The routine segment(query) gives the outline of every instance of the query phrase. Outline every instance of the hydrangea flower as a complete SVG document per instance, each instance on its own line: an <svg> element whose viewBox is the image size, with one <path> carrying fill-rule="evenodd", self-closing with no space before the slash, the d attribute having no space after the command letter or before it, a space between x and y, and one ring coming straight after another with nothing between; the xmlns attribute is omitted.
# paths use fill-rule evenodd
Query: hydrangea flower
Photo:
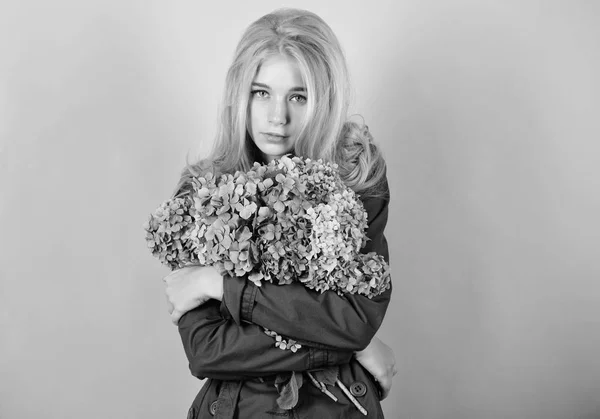
<svg viewBox="0 0 600 419"><path fill-rule="evenodd" d="M172 270L192 264L197 264L197 254L192 237L192 232L195 228L195 224L190 212L191 203L190 199L184 198L176 198L162 203L144 225L146 232L146 239L148 247L154 256L158 258L164 264L168 265Z"/></svg>

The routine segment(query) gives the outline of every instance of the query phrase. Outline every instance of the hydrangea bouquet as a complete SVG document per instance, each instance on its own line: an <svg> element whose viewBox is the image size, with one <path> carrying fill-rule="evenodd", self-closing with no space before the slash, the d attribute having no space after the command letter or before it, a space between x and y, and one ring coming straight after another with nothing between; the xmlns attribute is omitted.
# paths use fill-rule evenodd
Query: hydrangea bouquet
<svg viewBox="0 0 600 419"><path fill-rule="evenodd" d="M215 176L211 171L193 178L190 193L167 200L151 215L145 226L147 244L153 255L172 269L193 265L212 265L223 275L246 278L259 286L265 281L281 285L299 281L309 288L321 292L331 290L341 294L361 294L371 298L385 291L390 285L389 268L383 257L373 252L364 254L359 251L366 243L367 214L356 194L342 182L335 164L296 157L285 156L268 164L255 163L251 171ZM297 401L297 390L302 382L302 374L293 374L284 378L282 396L278 402L282 408L291 408ZM266 334L273 337L277 347L295 352L301 347L298 342L282 337L274 331L264 329ZM334 384L337 368L314 373L321 383Z"/></svg>
<svg viewBox="0 0 600 419"><path fill-rule="evenodd" d="M365 254L359 252L366 243L367 213L355 193L343 183L334 164L295 157L284 156L265 165L256 163L250 171L216 176L209 172L192 180L192 193L166 201L150 217L145 226L147 243L152 253L173 270L189 265L212 265L222 274L239 277L245 276L259 287L263 280L282 285L297 281L320 292L332 290L338 293L362 294L370 298L384 292L389 286L389 268L383 257L373 252Z"/></svg>

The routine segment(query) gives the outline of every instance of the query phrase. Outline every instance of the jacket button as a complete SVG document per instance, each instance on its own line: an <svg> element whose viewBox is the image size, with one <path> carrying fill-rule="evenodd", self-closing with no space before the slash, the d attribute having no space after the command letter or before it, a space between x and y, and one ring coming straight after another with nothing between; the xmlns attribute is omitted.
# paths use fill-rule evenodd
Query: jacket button
<svg viewBox="0 0 600 419"><path fill-rule="evenodd" d="M218 403L218 399L210 404L209 410L211 415L214 416L216 414Z"/></svg>
<svg viewBox="0 0 600 419"><path fill-rule="evenodd" d="M356 397L361 397L365 395L367 390L365 384L361 382L358 381L351 384L350 389L351 394Z"/></svg>

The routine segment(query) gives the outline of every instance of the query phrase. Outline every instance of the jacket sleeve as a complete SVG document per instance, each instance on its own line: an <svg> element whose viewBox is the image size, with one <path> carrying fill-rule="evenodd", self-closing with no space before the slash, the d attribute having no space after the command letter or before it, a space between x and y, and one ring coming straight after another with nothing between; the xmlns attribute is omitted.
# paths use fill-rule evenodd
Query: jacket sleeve
<svg viewBox="0 0 600 419"><path fill-rule="evenodd" d="M179 324L179 331L192 375L202 379L209 378L224 380L242 380L290 371L304 371L324 368L330 366L348 363L354 354L350 351L339 351L303 346L295 353L290 350L283 350L276 347L274 338L265 334L261 326L248 323L236 324L218 301L210 300L201 306L188 312L181 317Z"/></svg>
<svg viewBox="0 0 600 419"><path fill-rule="evenodd" d="M371 299L365 296L350 294L339 296L335 291L326 291L322 293L309 289L298 282L282 286L264 282L259 288L253 283L242 278L229 278L224 279L224 304L236 323L250 322L262 326L303 343L326 348L355 351L362 350L369 344L382 322L391 296L391 286L383 293ZM368 226L367 235L370 239L361 251L365 253L374 251L381 255L389 263L388 247L384 232L388 216L389 198L371 198L362 202L368 214Z"/></svg>

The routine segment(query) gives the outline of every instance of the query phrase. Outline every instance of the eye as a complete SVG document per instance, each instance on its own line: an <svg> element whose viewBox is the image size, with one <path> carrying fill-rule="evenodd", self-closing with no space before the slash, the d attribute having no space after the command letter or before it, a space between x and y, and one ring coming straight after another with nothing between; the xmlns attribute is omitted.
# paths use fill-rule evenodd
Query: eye
<svg viewBox="0 0 600 419"><path fill-rule="evenodd" d="M290 99L299 103L306 103L307 99L305 96L296 94L294 95L292 95Z"/></svg>
<svg viewBox="0 0 600 419"><path fill-rule="evenodd" d="M251 93L252 96L259 98L264 98L268 96L268 92L264 90L252 90Z"/></svg>

